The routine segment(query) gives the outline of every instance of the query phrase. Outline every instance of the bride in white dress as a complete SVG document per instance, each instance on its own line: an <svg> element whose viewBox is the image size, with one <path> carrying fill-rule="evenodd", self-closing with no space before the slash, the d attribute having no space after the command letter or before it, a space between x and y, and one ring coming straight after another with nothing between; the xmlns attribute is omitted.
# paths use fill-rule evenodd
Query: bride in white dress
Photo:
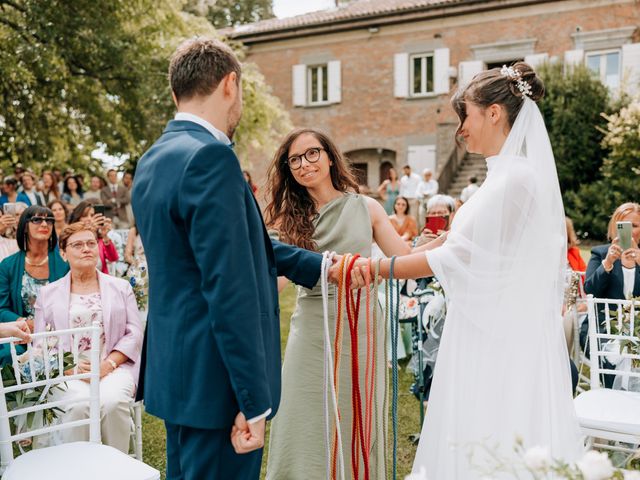
<svg viewBox="0 0 640 480"><path fill-rule="evenodd" d="M452 102L461 122L458 132L465 140L467 150L487 157L488 175L483 185L457 213L447 238L440 238L431 244L426 252L396 258L395 278L414 278L434 274L443 287L448 299L448 309L428 408L413 468L415 474L426 468L427 478L434 480L471 480L484 477L492 454L510 463L517 438L522 440L524 447L547 446L553 458L576 461L582 453L583 445L573 406L568 355L562 329L561 311L566 257L566 238L564 213L553 154L542 116L535 102L544 95L544 86L529 65L520 62L511 68L495 69L478 74L469 85L455 96ZM382 260L381 271L388 277L390 260ZM514 478L510 476L491 475L491 478Z"/></svg>

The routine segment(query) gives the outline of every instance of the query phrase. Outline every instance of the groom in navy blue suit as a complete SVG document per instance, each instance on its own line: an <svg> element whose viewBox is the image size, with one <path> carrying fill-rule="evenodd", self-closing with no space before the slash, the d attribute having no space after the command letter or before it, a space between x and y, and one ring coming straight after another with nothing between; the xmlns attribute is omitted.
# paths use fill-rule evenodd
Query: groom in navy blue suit
<svg viewBox="0 0 640 480"><path fill-rule="evenodd" d="M165 420L167 435L167 480L257 479L259 475L266 420L275 415L280 399L280 345L277 276L284 276L310 289L319 279L321 255L269 240L254 194L245 180L230 141L242 112L241 67L233 52L222 43L207 39L193 39L182 44L171 58L169 77L178 112L161 136L139 161L132 196L133 209L148 261L149 279L149 310L145 345L144 376L141 380L147 411Z"/></svg>

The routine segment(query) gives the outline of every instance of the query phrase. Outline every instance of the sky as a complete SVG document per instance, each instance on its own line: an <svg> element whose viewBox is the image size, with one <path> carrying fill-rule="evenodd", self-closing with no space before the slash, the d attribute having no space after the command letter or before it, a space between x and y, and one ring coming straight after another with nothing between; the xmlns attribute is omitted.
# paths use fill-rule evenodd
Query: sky
<svg viewBox="0 0 640 480"><path fill-rule="evenodd" d="M335 0L273 0L273 9L276 16L280 18L293 16L308 12L330 8L335 6Z"/></svg>

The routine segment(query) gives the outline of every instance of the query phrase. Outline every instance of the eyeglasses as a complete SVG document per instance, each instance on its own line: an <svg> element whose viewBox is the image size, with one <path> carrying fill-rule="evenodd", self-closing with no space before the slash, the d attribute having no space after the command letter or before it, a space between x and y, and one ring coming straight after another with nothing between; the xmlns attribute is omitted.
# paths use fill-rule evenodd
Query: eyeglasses
<svg viewBox="0 0 640 480"><path fill-rule="evenodd" d="M327 151L323 148L319 147L308 148L302 155L293 156L288 158L286 163L289 165L290 169L295 170L301 168L302 164L302 159L304 158L310 163L315 163L319 161L321 151Z"/></svg>
<svg viewBox="0 0 640 480"><path fill-rule="evenodd" d="M93 249L97 247L98 245L97 241L95 240L89 240L85 241L78 241L71 243L68 244L68 248L69 247L74 250L79 251L83 250L85 246L89 249Z"/></svg>
<svg viewBox="0 0 640 480"><path fill-rule="evenodd" d="M30 218L29 219L28 221L34 224L41 224L45 222L50 226L54 225L55 221L55 219L56 218L47 216L48 217L35 216Z"/></svg>

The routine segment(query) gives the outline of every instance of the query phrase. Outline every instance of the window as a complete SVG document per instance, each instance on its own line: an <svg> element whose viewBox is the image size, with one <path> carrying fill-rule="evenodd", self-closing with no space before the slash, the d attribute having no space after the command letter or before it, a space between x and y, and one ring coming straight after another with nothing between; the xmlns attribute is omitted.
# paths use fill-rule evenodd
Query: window
<svg viewBox="0 0 640 480"><path fill-rule="evenodd" d="M308 104L314 104L327 103L329 95L328 80L328 64L309 66L307 70L307 89L309 97L308 100Z"/></svg>
<svg viewBox="0 0 640 480"><path fill-rule="evenodd" d="M410 61L411 95L416 96L425 95L434 93L434 54L419 54L417 55L412 55Z"/></svg>
<svg viewBox="0 0 640 480"><path fill-rule="evenodd" d="M586 54L586 64L596 78L599 78L601 82L611 89L620 88L621 72L621 57L620 50L608 50L610 51L590 52Z"/></svg>

